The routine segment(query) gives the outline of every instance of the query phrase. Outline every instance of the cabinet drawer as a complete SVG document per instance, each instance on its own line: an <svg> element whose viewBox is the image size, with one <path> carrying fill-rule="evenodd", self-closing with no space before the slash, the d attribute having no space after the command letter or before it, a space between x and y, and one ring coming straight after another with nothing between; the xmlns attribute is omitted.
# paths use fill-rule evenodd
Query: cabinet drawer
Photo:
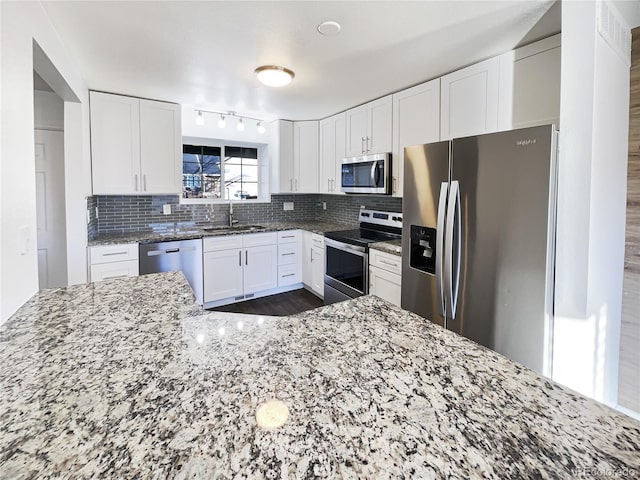
<svg viewBox="0 0 640 480"><path fill-rule="evenodd" d="M268 245L277 245L277 232L268 232L270 233L265 233L247 234L242 236L243 247L248 247Z"/></svg>
<svg viewBox="0 0 640 480"><path fill-rule="evenodd" d="M316 247L324 249L324 236L323 236L313 233L311 237L312 245L314 247Z"/></svg>
<svg viewBox="0 0 640 480"><path fill-rule="evenodd" d="M370 265L374 266L387 271L400 275L402 271L402 261L401 257L372 249L370 251Z"/></svg>
<svg viewBox="0 0 640 480"><path fill-rule="evenodd" d="M203 252L216 251L226 250L233 249L238 249L242 247L242 235L229 235L225 236L205 237L203 239Z"/></svg>
<svg viewBox="0 0 640 480"><path fill-rule="evenodd" d="M92 265L125 261L138 261L138 243L131 243L129 244L107 245L90 247L90 264Z"/></svg>
<svg viewBox="0 0 640 480"><path fill-rule="evenodd" d="M301 230L292 230L290 231L285 231L277 232L278 238L278 244L295 243L299 241L301 237Z"/></svg>
<svg viewBox="0 0 640 480"><path fill-rule="evenodd" d="M291 264L289 265L283 265L278 267L278 287L282 287L302 282L301 274L301 270L299 265L295 264Z"/></svg>
<svg viewBox="0 0 640 480"><path fill-rule="evenodd" d="M286 265L298 263L300 262L300 249L297 243L290 244L278 245L278 265Z"/></svg>
<svg viewBox="0 0 640 480"><path fill-rule="evenodd" d="M94 282L108 279L137 276L139 271L138 260L130 260L121 262L105 263L91 265L91 282Z"/></svg>

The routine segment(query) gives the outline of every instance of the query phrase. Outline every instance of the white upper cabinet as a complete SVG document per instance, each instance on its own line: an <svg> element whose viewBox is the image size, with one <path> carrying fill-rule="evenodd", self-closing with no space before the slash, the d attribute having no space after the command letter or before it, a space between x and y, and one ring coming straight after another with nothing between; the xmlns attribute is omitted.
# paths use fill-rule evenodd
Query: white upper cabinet
<svg viewBox="0 0 640 480"><path fill-rule="evenodd" d="M402 196L403 186L404 148L407 146L435 142L440 140L440 79L436 79L397 93L393 95L393 128L392 187L394 196Z"/></svg>
<svg viewBox="0 0 640 480"><path fill-rule="evenodd" d="M91 142L93 194L179 194L181 190L180 168L181 162L181 113L180 106L176 104L143 100L135 98L91 91L90 98Z"/></svg>
<svg viewBox="0 0 640 480"><path fill-rule="evenodd" d="M340 181L342 160L345 156L346 127L345 123L346 113L341 113L323 120L319 122L320 132L320 176L319 189L320 193L341 193Z"/></svg>
<svg viewBox="0 0 640 480"><path fill-rule="evenodd" d="M555 124L558 128L560 113L560 79L561 55L560 34L559 34L518 49L514 53L513 78L513 121L512 128L520 128L548 124Z"/></svg>
<svg viewBox="0 0 640 480"><path fill-rule="evenodd" d="M140 100L140 150L142 185L142 193L149 194L156 194L181 192L181 185L182 143L181 132L181 109L179 105L170 103L146 100Z"/></svg>
<svg viewBox="0 0 640 480"><path fill-rule="evenodd" d="M293 191L303 193L317 193L319 184L319 121L303 121L301 122L294 122L293 131L293 152L294 166Z"/></svg>
<svg viewBox="0 0 640 480"><path fill-rule="evenodd" d="M356 156L371 153L381 153L390 152L392 147L392 94L382 98L347 111L346 116L346 156Z"/></svg>
<svg viewBox="0 0 640 480"><path fill-rule="evenodd" d="M269 130L271 137L269 146L272 172L272 178L271 193L290 193L294 192L294 177L293 138L293 122L285 120L279 120L274 122Z"/></svg>
<svg viewBox="0 0 640 480"><path fill-rule="evenodd" d="M495 57L490 59L441 77L441 140L448 140L452 138L494 132L498 130L498 107L500 84L500 57Z"/></svg>
<svg viewBox="0 0 640 480"><path fill-rule="evenodd" d="M140 192L140 168L139 99L128 97L95 92L90 93L90 103L91 141L93 190L93 194L131 194Z"/></svg>

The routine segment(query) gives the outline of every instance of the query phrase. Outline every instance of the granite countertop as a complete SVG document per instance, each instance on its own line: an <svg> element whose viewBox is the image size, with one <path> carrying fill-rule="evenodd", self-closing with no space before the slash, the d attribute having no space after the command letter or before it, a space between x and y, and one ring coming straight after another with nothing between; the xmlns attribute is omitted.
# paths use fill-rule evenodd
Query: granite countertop
<svg viewBox="0 0 640 480"><path fill-rule="evenodd" d="M395 240L375 243L369 245L369 248L381 251L395 255L402 256L402 245L401 247L402 239Z"/></svg>
<svg viewBox="0 0 640 480"><path fill-rule="evenodd" d="M239 230L228 230L205 232L202 226L192 225L181 226L177 228L162 228L131 232L103 234L89 240L88 246L104 245L136 242L140 243L161 242L199 238L211 236L238 235L300 229L323 235L326 232L336 230L344 230L358 227L357 226L333 223L313 221L305 222L282 222L270 223L260 222L264 229L253 231Z"/></svg>
<svg viewBox="0 0 640 480"><path fill-rule="evenodd" d="M181 273L164 273L45 291L36 295L0 329L0 478L204 478L449 478L453 479L602 478L636 478L640 475L640 422L560 386L502 356L371 295L285 318L200 312ZM256 410L274 398L288 407L288 421L271 431L257 425Z"/></svg>

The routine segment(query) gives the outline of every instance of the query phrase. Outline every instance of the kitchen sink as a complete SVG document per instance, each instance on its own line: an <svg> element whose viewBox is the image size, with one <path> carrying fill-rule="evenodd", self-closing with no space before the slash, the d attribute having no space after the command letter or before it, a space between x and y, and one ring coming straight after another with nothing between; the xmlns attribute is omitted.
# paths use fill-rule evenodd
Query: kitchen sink
<svg viewBox="0 0 640 480"><path fill-rule="evenodd" d="M219 226L214 226L201 229L206 232L211 232L234 231L251 231L262 230L266 228L266 227L259 225L235 225L231 227L224 225Z"/></svg>

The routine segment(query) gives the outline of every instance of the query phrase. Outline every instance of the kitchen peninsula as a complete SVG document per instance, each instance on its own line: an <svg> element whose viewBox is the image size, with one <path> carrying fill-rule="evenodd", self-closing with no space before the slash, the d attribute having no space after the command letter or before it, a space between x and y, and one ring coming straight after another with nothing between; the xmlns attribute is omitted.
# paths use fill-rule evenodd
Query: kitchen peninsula
<svg viewBox="0 0 640 480"><path fill-rule="evenodd" d="M607 478L638 478L640 474L640 423L554 383L499 355L371 295L289 317L265 317L203 312L196 304L182 273L162 273L44 291L34 296L0 330L0 416L0 478L431 478ZM273 398L285 403L290 415L281 428L266 431L256 424L256 410Z"/></svg>

